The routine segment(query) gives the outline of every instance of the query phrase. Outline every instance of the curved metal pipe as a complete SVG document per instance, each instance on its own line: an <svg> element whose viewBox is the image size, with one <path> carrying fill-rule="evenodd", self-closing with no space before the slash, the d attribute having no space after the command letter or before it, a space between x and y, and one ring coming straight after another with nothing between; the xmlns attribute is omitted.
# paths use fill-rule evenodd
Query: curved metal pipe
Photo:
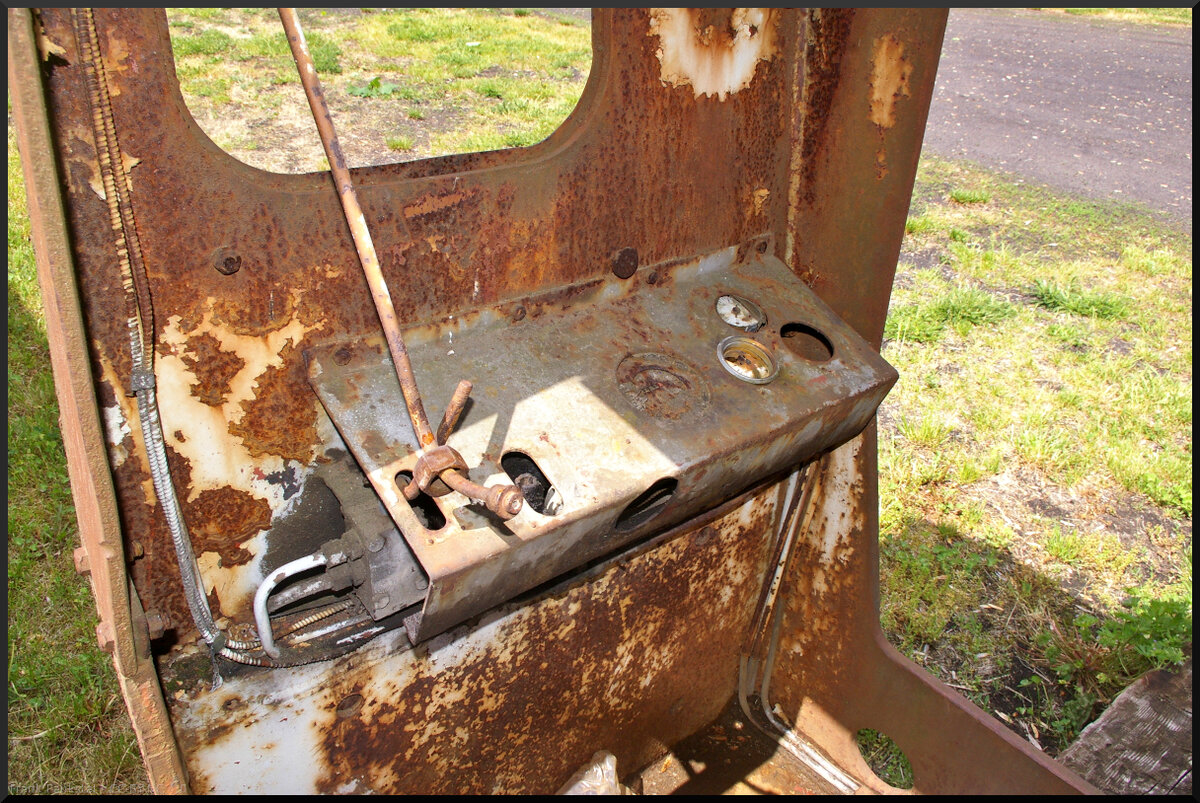
<svg viewBox="0 0 1200 803"><path fill-rule="evenodd" d="M267 604L269 595L277 585L288 578L313 568L324 566L327 562L326 556L319 552L290 562L271 573L264 580L256 592L253 605L256 625L263 651L272 658L278 658L281 653L275 643L271 628L271 623Z"/></svg>

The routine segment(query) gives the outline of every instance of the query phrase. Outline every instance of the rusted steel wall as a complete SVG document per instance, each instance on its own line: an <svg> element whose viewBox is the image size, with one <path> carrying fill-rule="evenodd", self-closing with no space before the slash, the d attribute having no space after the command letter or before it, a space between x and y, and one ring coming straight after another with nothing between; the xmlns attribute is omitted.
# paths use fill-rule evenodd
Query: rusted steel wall
<svg viewBox="0 0 1200 803"><path fill-rule="evenodd" d="M550 139L531 148L357 169L353 176L399 316L409 327L480 309L519 320L525 297L583 287L611 273L770 239L777 255L869 343L879 344L945 18L942 11L619 9L594 13L594 67L579 107ZM187 672L197 651L169 534L154 497L132 400L125 300L70 11L46 8L35 15L41 61L44 115L61 191L70 253L57 256L59 276L74 274L134 592L147 609L173 622L178 645L162 662L174 730L198 791L238 791L292 783L297 791L550 791L601 746L632 768L712 718L734 691L739 650L764 578L767 543L779 516L778 488L764 487L710 521L689 523L595 575L511 606L410 651L397 630L330 664L237 674L215 691ZM96 9L99 43L153 302L158 390L170 463L214 612L228 622L249 622L249 600L267 554L303 554L317 546L291 521L315 464L339 440L307 380L304 351L330 339L363 339L379 325L329 175L281 176L250 168L221 151L196 127L179 93L162 10ZM784 640L772 685L785 715L844 767L870 778L846 735L861 726L879 727L902 742L926 791L963 790L963 759L1040 790L1074 783L900 659L878 635L874 439L871 431L834 455L815 496L820 525L804 534L784 579ZM152 765L163 789L183 783L181 771ZM161 709L129 705L164 728Z"/></svg>
<svg viewBox="0 0 1200 803"><path fill-rule="evenodd" d="M772 686L787 721L827 752L834 761L880 792L891 789L870 772L854 742L860 728L876 729L895 739L914 767L914 791L929 793L1057 793L1094 790L1071 772L1053 762L899 655L887 642L879 627L878 491L875 426L822 462L816 474L815 513L788 565L782 634ZM786 256L793 270L870 343L880 343L944 33L945 11L824 9L812 12L800 69L805 79L797 82Z"/></svg>
<svg viewBox="0 0 1200 803"><path fill-rule="evenodd" d="M782 227L786 218L794 61L805 19L794 11L763 11L750 74L738 73L728 54L734 42L725 34L701 44L673 14L625 10L595 13L595 64L579 108L547 142L517 151L462 155L353 171L398 313L410 325L609 274L614 252L634 248L642 265L725 247ZM328 175L283 176L252 169L217 149L191 120L178 90L163 11L97 9L101 48L113 87L113 112L126 164L154 301L159 397L172 469L206 580L217 588L219 614L246 617L249 565L269 548L258 535L278 518L328 436L305 376L302 351L324 337L363 337L379 327ZM132 568L143 602L186 630L189 620L167 531L149 499L149 478L126 389L129 364L120 276L112 269L112 246L74 35L67 10L47 9L39 15L54 53L46 78L99 394L107 421L119 499L127 531L137 533L145 552Z"/></svg>
<svg viewBox="0 0 1200 803"><path fill-rule="evenodd" d="M645 765L672 744L715 718L735 689L738 644L750 622L766 562L767 534L778 525L780 493L774 486L743 497L705 525L666 534L634 555L520 606L502 606L475 627L457 629L410 651L398 630L335 662L231 678L217 691L180 694L172 699L176 729L188 760L193 792L288 793L337 792L416 793L544 793L556 791L598 748L614 752L624 773Z"/></svg>

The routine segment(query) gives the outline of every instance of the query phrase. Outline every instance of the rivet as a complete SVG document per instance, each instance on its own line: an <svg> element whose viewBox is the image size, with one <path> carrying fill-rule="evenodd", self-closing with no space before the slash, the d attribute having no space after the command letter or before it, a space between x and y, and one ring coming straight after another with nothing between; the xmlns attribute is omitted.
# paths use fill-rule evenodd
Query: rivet
<svg viewBox="0 0 1200 803"><path fill-rule="evenodd" d="M524 306L518 306L514 312L512 316L514 321L519 321L523 320L527 316L527 312Z"/></svg>
<svg viewBox="0 0 1200 803"><path fill-rule="evenodd" d="M625 247L613 253L610 259L612 272L618 277L623 279L628 278L634 274L638 265L638 253L636 249L631 247Z"/></svg>
<svg viewBox="0 0 1200 803"><path fill-rule="evenodd" d="M351 348L344 346L335 351L333 358L335 364L343 366L348 364L351 360L352 356Z"/></svg>
<svg viewBox="0 0 1200 803"><path fill-rule="evenodd" d="M242 260L240 256L232 252L228 247L223 246L214 250L212 254L212 263L214 268L220 273L224 275L231 275L239 271L242 265Z"/></svg>

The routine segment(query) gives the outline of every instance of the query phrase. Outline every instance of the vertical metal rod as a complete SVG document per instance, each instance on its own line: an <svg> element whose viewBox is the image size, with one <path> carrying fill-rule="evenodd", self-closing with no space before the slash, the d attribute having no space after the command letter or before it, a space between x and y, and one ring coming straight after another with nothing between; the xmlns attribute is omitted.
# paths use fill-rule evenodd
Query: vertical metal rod
<svg viewBox="0 0 1200 803"><path fill-rule="evenodd" d="M352 184L344 155L339 145L327 104L309 51L294 10L281 8L279 12L332 172L338 192L385 335L411 422L421 450L435 445L435 438L423 406L389 290L383 277L367 225Z"/></svg>
<svg viewBox="0 0 1200 803"><path fill-rule="evenodd" d="M447 407L443 420L439 426L436 435L437 444L446 444L449 435L455 428L469 398L472 388L472 383L467 380L462 380L457 387Z"/></svg>

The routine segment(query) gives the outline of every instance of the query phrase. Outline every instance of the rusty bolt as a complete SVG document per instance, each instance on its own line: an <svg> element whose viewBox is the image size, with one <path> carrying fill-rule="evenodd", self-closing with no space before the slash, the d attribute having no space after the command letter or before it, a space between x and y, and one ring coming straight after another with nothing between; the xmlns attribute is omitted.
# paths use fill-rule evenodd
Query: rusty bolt
<svg viewBox="0 0 1200 803"><path fill-rule="evenodd" d="M343 346L336 350L333 356L333 361L338 365L343 366L348 364L352 358L352 350L347 346Z"/></svg>
<svg viewBox="0 0 1200 803"><path fill-rule="evenodd" d="M526 316L527 312L524 306L518 306L513 314L513 320L517 322L523 320Z"/></svg>
<svg viewBox="0 0 1200 803"><path fill-rule="evenodd" d="M164 614L157 610L151 610L146 612L145 617L150 639L155 640L161 638L167 631L171 629L171 623L168 617Z"/></svg>
<svg viewBox="0 0 1200 803"><path fill-rule="evenodd" d="M636 249L631 247L627 247L614 252L611 257L611 268L613 273L618 277L623 279L628 278L634 274L638 265L638 253Z"/></svg>
<svg viewBox="0 0 1200 803"><path fill-rule="evenodd" d="M235 273L240 270L242 261L240 256L233 253L229 248L223 246L214 250L212 256L212 263L214 268L220 273L227 276Z"/></svg>
<svg viewBox="0 0 1200 803"><path fill-rule="evenodd" d="M91 575L91 569L86 548L81 546L74 550L73 555L73 559L76 572L81 575L86 577Z"/></svg>
<svg viewBox="0 0 1200 803"><path fill-rule="evenodd" d="M519 513L523 507L524 497L520 488L510 485L505 486L494 486L489 494L489 498L485 502L488 508L492 510L505 519L511 518Z"/></svg>

